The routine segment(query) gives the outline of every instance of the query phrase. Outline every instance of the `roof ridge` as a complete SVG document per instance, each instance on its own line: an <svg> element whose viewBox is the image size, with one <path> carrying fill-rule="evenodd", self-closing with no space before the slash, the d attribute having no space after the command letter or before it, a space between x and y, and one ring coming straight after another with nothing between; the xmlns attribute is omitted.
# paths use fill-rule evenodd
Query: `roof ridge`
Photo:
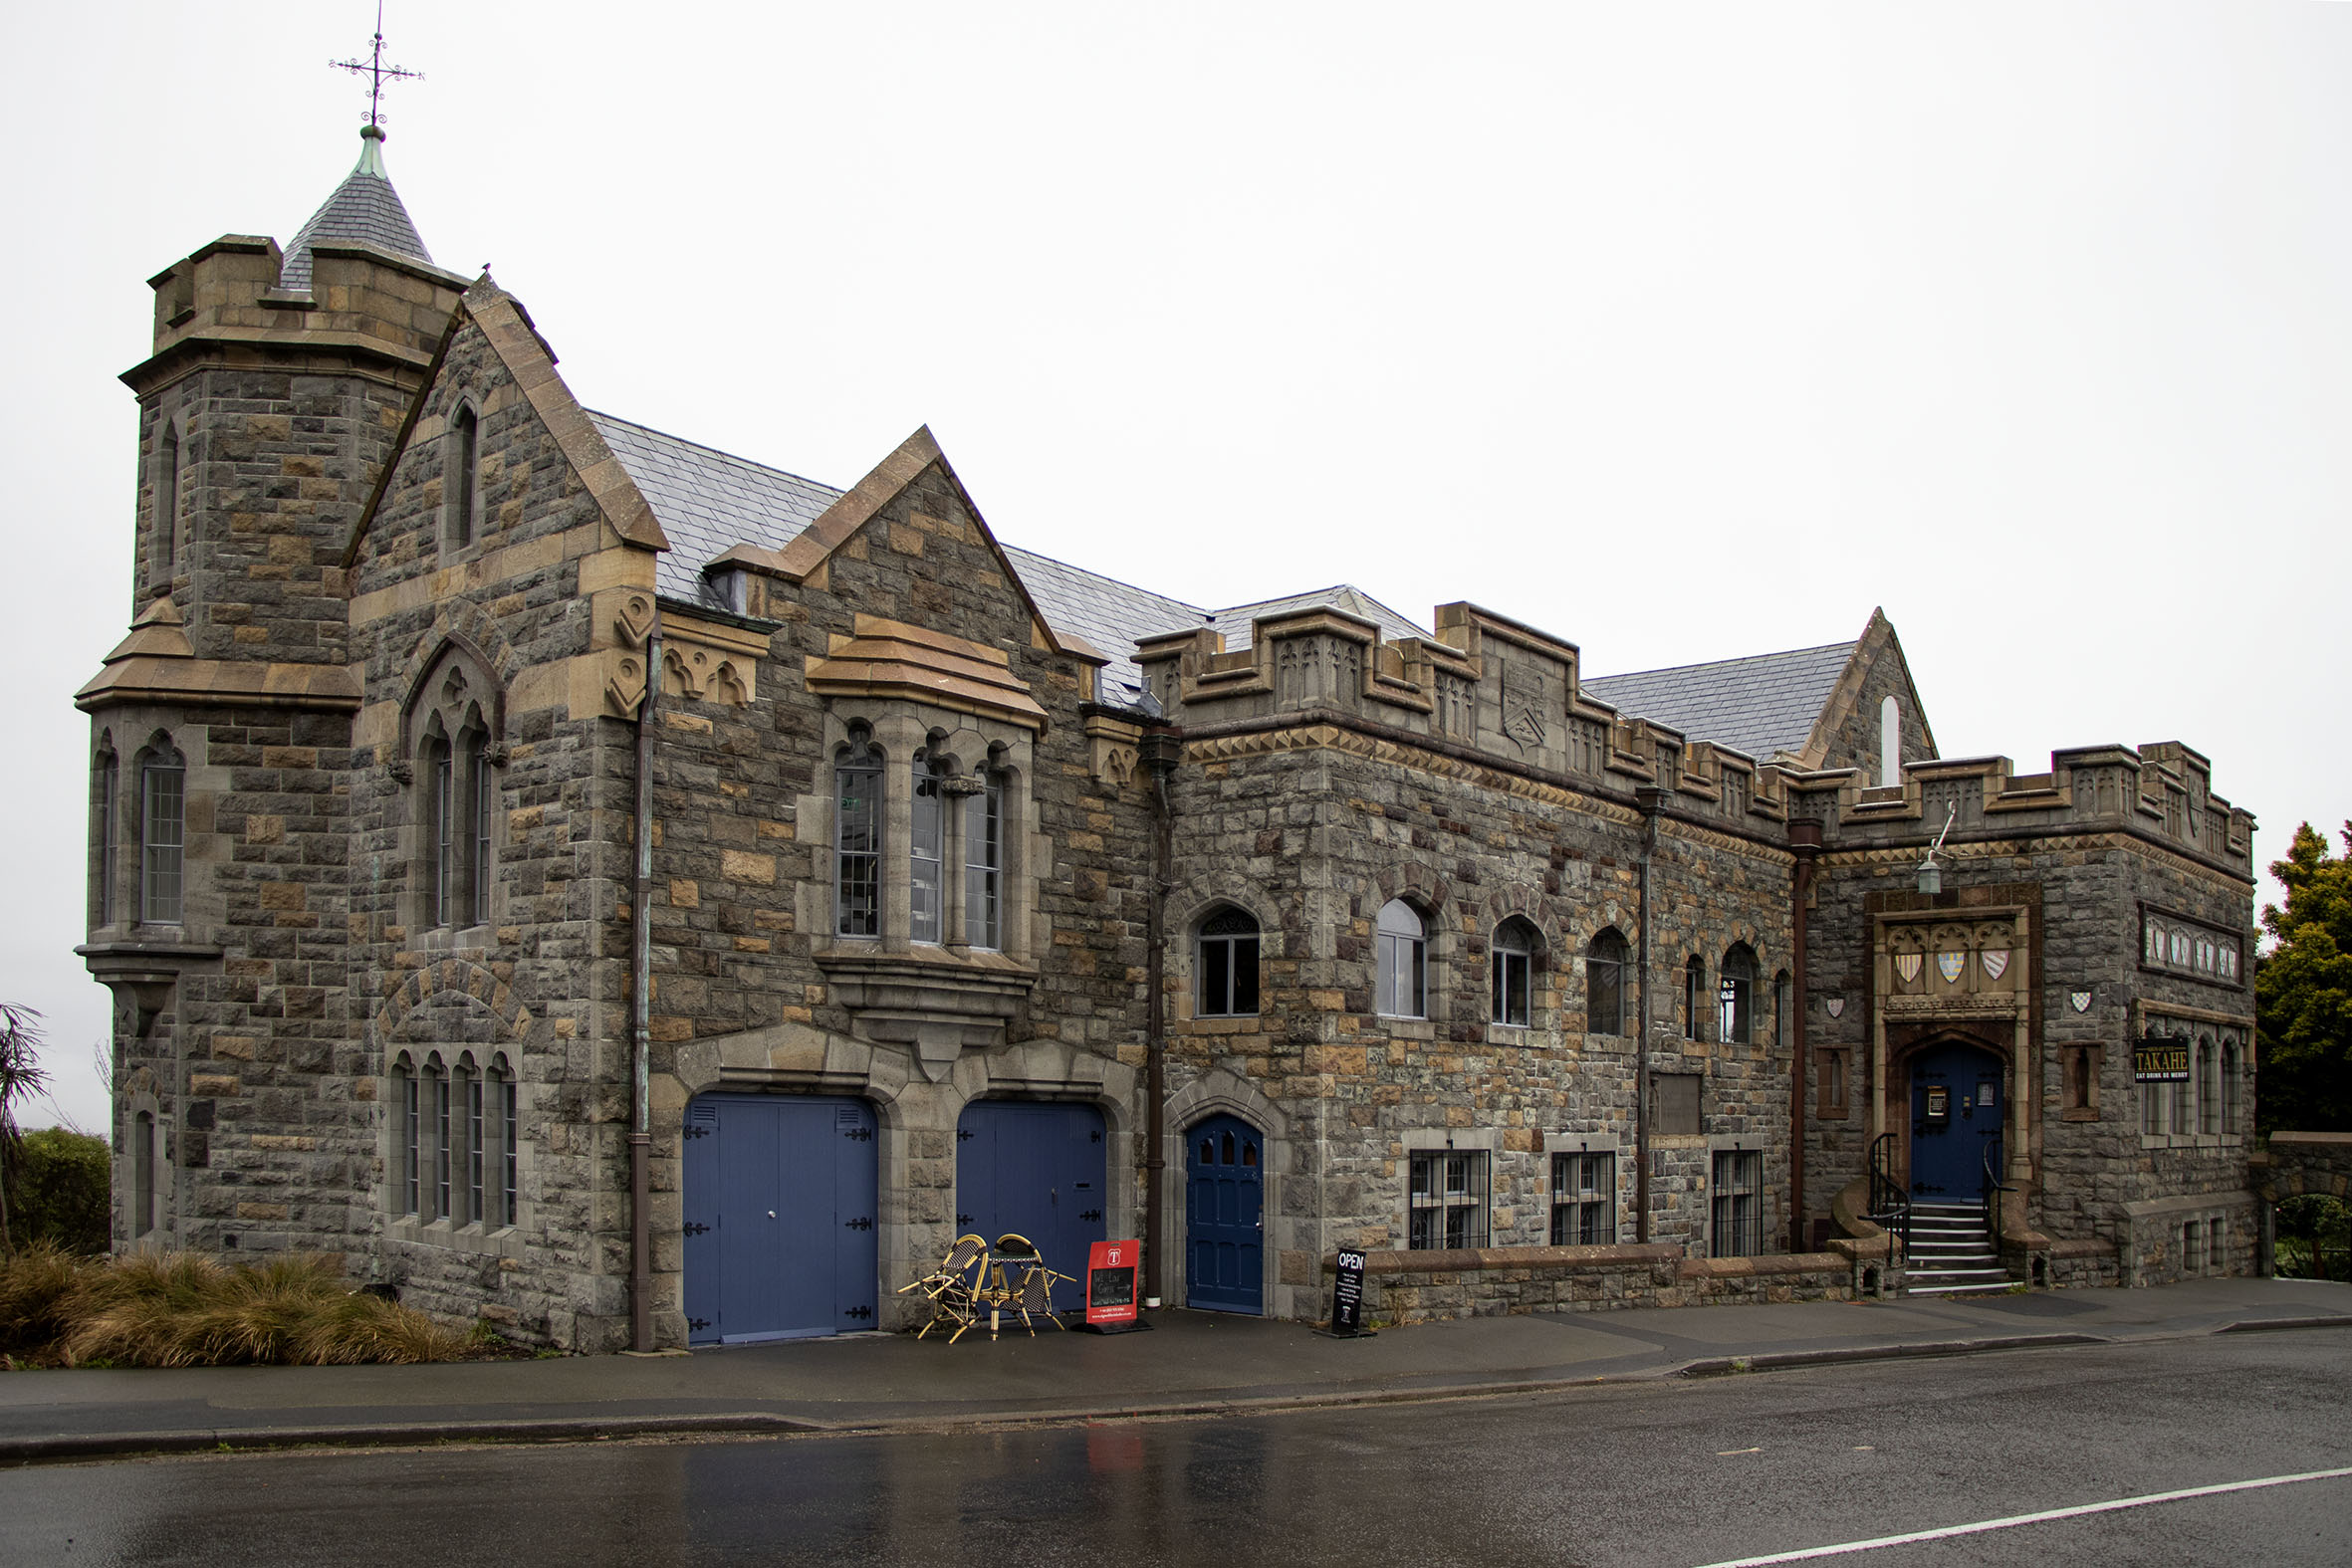
<svg viewBox="0 0 2352 1568"><path fill-rule="evenodd" d="M1850 650L1858 645L1860 638L1801 647L1772 650L1685 664L1615 672L1610 674L1580 677L1580 684L1588 685L1596 681L1624 679L1642 675L1665 674L1754 662L1759 660L1841 649Z"/></svg>
<svg viewBox="0 0 2352 1568"><path fill-rule="evenodd" d="M841 487L732 452L637 421L596 409L584 407L584 412L593 419L607 421L742 466L828 491L837 496L847 493Z"/></svg>

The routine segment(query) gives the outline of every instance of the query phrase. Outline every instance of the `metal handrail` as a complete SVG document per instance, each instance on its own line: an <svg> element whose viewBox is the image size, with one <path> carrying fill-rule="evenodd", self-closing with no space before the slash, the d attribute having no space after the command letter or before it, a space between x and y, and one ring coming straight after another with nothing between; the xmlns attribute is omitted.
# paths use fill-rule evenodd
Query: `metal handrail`
<svg viewBox="0 0 2352 1568"><path fill-rule="evenodd" d="M1897 1239L1902 1259L1907 1259L1911 1243L1912 1201L1907 1188L1895 1180L1892 1172L1894 1133L1888 1131L1872 1142L1869 1155L1869 1200L1867 1218L1886 1229Z"/></svg>
<svg viewBox="0 0 2352 1568"><path fill-rule="evenodd" d="M1983 1179L1981 1198L1985 1228L1988 1237L1998 1250L1999 1242L1998 1204L1999 1195L2013 1190L1999 1177L2002 1166L2002 1138L1998 1133L1986 1141L1982 1155Z"/></svg>

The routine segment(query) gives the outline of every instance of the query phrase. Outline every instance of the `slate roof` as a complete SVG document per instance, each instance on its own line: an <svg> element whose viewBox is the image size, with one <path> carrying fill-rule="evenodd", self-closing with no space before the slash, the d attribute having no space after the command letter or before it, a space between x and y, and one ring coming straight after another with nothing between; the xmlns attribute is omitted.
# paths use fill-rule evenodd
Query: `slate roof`
<svg viewBox="0 0 2352 1568"><path fill-rule="evenodd" d="M779 550L794 540L844 493L840 490L592 410L587 415L651 509L672 547L657 559L657 591L677 599L725 609L700 568L733 547L745 544Z"/></svg>
<svg viewBox="0 0 2352 1568"><path fill-rule="evenodd" d="M313 246L320 243L365 243L430 264L432 259L385 172L379 151L380 136L367 137L364 132L362 154L351 174L301 228L284 255L279 287L289 291L308 291L312 285Z"/></svg>
<svg viewBox="0 0 2352 1568"><path fill-rule="evenodd" d="M1235 606L1215 612L1214 623L1224 634L1226 651L1238 651L1252 646L1253 620L1307 608L1332 607L1378 625L1385 640L1430 639L1431 633L1351 585L1342 583L1321 590Z"/></svg>
<svg viewBox="0 0 2352 1568"><path fill-rule="evenodd" d="M587 415L644 498L672 546L656 561L656 590L671 599L723 610L728 607L702 574L702 566L739 544L781 550L815 522L844 491L590 409ZM1134 707L1144 692L1133 649L1142 637L1209 624L1223 631L1229 651L1250 647L1253 617L1327 604L1376 623L1390 637L1428 636L1407 619L1348 584L1214 612L1027 550L1004 546L1005 553L1040 611L1055 630L1081 639L1108 657L1097 687L1100 702Z"/></svg>
<svg viewBox="0 0 2352 1568"><path fill-rule="evenodd" d="M1674 728L1692 740L1706 740L1738 750L1762 762L1777 751L1799 752L1858 644L1846 642L1715 662L1580 680L1581 691L1626 713Z"/></svg>
<svg viewBox="0 0 2352 1568"><path fill-rule="evenodd" d="M1142 637L1205 623L1209 613L1201 608L1026 550L1005 546L1006 554L1038 606L1055 630L1078 636L1109 658L1098 683L1099 701L1133 707L1144 690L1139 670L1133 660L1134 646Z"/></svg>

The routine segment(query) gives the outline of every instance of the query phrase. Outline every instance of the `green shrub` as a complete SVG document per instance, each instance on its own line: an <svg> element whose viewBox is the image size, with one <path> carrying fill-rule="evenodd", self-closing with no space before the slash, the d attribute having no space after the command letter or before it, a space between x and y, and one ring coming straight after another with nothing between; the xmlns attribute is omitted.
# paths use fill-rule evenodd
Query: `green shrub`
<svg viewBox="0 0 2352 1568"><path fill-rule="evenodd" d="M47 1242L73 1253L98 1254L109 1249L111 1232L111 1163L109 1146L104 1139L59 1128L24 1133L9 1152L9 1240L14 1248Z"/></svg>

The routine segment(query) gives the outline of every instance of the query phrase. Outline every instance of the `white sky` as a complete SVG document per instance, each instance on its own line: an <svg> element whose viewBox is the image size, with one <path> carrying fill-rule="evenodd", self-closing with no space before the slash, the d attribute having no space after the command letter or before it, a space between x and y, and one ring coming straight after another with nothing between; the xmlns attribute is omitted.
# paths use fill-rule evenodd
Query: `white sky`
<svg viewBox="0 0 2352 1568"><path fill-rule="evenodd" d="M1595 675L1852 638L1880 603L1898 627L1944 756L2003 753L2034 773L2053 747L2182 739L2213 757L2217 789L2259 814L2265 864L2304 817L2330 829L2352 811L2341 705L2352 349L2352 7L2253 3L1304 5L631 4L390 0L387 59L428 74L388 93L388 168L436 261L469 275L484 263L527 304L585 403L842 486L928 421L1002 539L1194 601L1223 605L1349 580L1424 623L1435 603L1467 598L1569 637ZM224 231L290 237L355 158L364 90L326 62L365 51L365 3L109 3L9 8L0 25L7 343L0 412L8 553L0 608L14 766L0 774L0 997L44 1009L66 1114L104 1127L90 1047L108 1033L107 998L81 968L88 721L69 702L128 622L135 405L116 377L147 352L150 276Z"/></svg>

